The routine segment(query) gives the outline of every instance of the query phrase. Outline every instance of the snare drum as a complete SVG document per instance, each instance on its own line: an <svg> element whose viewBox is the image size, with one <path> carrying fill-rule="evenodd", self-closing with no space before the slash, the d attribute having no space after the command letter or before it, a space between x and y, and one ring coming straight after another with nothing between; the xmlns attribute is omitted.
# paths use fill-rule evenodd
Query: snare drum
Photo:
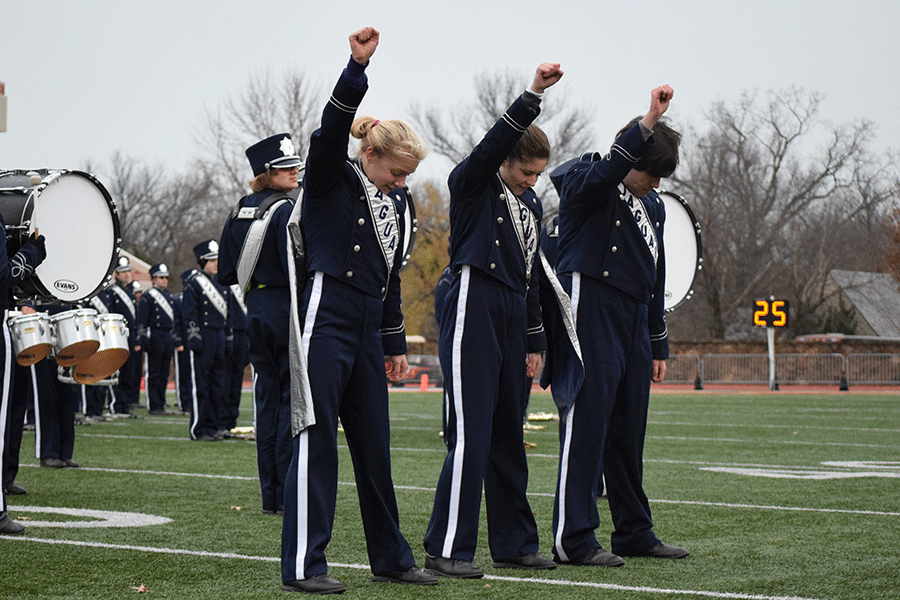
<svg viewBox="0 0 900 600"><path fill-rule="evenodd" d="M104 288L112 278L120 243L119 221L116 207L110 195L94 176L78 171L46 170L28 171L21 170L0 172L0 210L6 225L8 251L11 257L35 230L46 238L47 257L37 268L34 275L24 281L16 292L17 297L37 299L53 297L64 302L77 303L89 298Z"/></svg>
<svg viewBox="0 0 900 600"><path fill-rule="evenodd" d="M96 325L97 311L92 309L76 309L52 315L50 319L53 338L56 362L62 366L73 366L85 360L94 354L100 346L99 333Z"/></svg>
<svg viewBox="0 0 900 600"><path fill-rule="evenodd" d="M666 214L663 239L666 261L666 279L664 291L664 307L667 312L673 310L691 297L697 273L702 269L702 245L700 225L686 201L676 193L660 190L659 194L664 202Z"/></svg>
<svg viewBox="0 0 900 600"><path fill-rule="evenodd" d="M48 314L38 312L24 315L13 316L9 320L9 325L17 362L20 366L30 366L45 358L53 348L50 321Z"/></svg>
<svg viewBox="0 0 900 600"><path fill-rule="evenodd" d="M88 358L74 366L72 370L72 376L75 382L88 385L98 384L112 375L125 363L129 355L128 330L124 317L119 314L109 313L96 316L96 323L100 341L100 345L97 351Z"/></svg>
<svg viewBox="0 0 900 600"><path fill-rule="evenodd" d="M78 385L82 383L77 381L73 376L73 367L68 367L58 366L57 374L60 382L73 385ZM119 372L115 372L104 379L91 383L86 383L83 385L107 385L114 386L118 385L119 377Z"/></svg>

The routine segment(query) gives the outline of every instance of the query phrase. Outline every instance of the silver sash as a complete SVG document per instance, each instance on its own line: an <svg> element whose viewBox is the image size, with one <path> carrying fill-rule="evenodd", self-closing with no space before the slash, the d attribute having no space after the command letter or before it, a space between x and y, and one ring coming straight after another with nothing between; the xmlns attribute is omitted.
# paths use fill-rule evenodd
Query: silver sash
<svg viewBox="0 0 900 600"><path fill-rule="evenodd" d="M289 353L291 380L291 422L292 436L296 436L316 422L312 395L309 380L306 356L302 348L301 310L298 282L306 278L306 272L297 273L297 257L305 256L305 248L300 225L302 211L303 189L295 203L287 224L288 236L288 246L287 250L289 283L291 294L291 305L289 331Z"/></svg>
<svg viewBox="0 0 900 600"><path fill-rule="evenodd" d="M502 183L503 197L506 201L510 216L525 260L526 272L526 281L530 281L532 266L534 262L535 253L538 248L538 233L536 216L509 188L498 174L498 180Z"/></svg>
<svg viewBox="0 0 900 600"><path fill-rule="evenodd" d="M129 311L131 315L132 321L136 315L134 302L127 292L123 288L117 284L113 284L111 287L114 293L116 293L119 298Z"/></svg>
<svg viewBox="0 0 900 600"><path fill-rule="evenodd" d="M382 249L387 270L386 275L386 280L390 280L390 275L396 253L397 245L400 241L399 218L394 200L390 195L383 194L367 177L358 163L354 161L348 161L353 167L359 177L365 191L375 234Z"/></svg>
<svg viewBox="0 0 900 600"><path fill-rule="evenodd" d="M620 198L624 201L631 211L637 225L652 256L655 264L658 258L658 243L654 225L650 222L647 211L641 199L637 198L626 189L621 183L619 187L620 193Z"/></svg>
<svg viewBox="0 0 900 600"><path fill-rule="evenodd" d="M203 292L210 302L223 317L227 318L227 300L215 286L209 277L205 272L201 271L196 275L196 280Z"/></svg>
<svg viewBox="0 0 900 600"><path fill-rule="evenodd" d="M156 287L151 287L147 292L148 296L154 300L156 304L160 307L170 320L174 323L175 321L174 311L171 304L161 292Z"/></svg>

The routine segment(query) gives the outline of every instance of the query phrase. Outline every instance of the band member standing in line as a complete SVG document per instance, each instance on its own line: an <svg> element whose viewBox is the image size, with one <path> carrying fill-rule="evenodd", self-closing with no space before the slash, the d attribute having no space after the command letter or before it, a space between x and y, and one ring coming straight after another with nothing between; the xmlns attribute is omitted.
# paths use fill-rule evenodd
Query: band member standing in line
<svg viewBox="0 0 900 600"><path fill-rule="evenodd" d="M454 276L441 307L439 352L448 407L445 440L449 449L437 485L433 511L424 542L427 572L455 578L480 578L484 572L472 563L476 551L482 491L484 486L490 551L497 568L552 569L556 563L538 554L538 535L535 519L526 496L528 470L524 447L522 423L530 378L539 372L545 343L538 299L538 276L534 268L543 206L532 188L549 161L550 146L545 134L532 123L540 112L541 95L564 75L558 64L540 64L530 88L521 95L450 175L450 268Z"/></svg>
<svg viewBox="0 0 900 600"><path fill-rule="evenodd" d="M225 398L225 357L228 351L227 341L230 336L231 323L228 310L230 290L215 281L218 267L218 244L216 240L207 240L195 246L193 250L201 270L185 282L182 301L182 313L188 335L185 343L190 347L195 385L190 422L190 436L192 440L207 441L220 441L224 438L220 430Z"/></svg>
<svg viewBox="0 0 900 600"><path fill-rule="evenodd" d="M680 135L659 119L668 108L674 91L667 85L652 90L650 110L621 129L609 154L594 154L575 161L562 173L557 269L561 286L571 300L571 309L584 366L581 383L572 383L573 368L555 368L551 376L554 399L560 411L560 454L554 514L554 553L559 563L613 567L624 565L621 555L679 559L689 554L684 548L663 544L653 532L648 500L642 486L642 457L651 383L664 379L668 345L664 311L665 257L663 242L665 207L655 190L661 177L669 177L677 167ZM596 502L601 471L605 477L614 530L610 552L600 546L593 531L600 525ZM553 358L556 365L573 364L574 355ZM557 390L575 390L570 398L562 399Z"/></svg>
<svg viewBox="0 0 900 600"><path fill-rule="evenodd" d="M110 412L117 414L132 414L130 406L138 404L142 369L138 331L136 324L136 306L137 302L132 285L132 266L127 256L120 256L114 273L115 281L99 295L102 303L110 313L120 314L124 317L128 331L129 357L119 370L118 384L110 387Z"/></svg>
<svg viewBox="0 0 900 600"><path fill-rule="evenodd" d="M169 271L164 263L152 265L150 271L152 287L142 294L138 302L137 319L141 344L147 358L146 388L147 392L149 414L162 415L171 414L166 409L166 392L169 378L170 366L175 348L181 346L180 338L175 328L178 308L174 299L168 291Z"/></svg>
<svg viewBox="0 0 900 600"><path fill-rule="evenodd" d="M402 217L406 207L405 181L427 153L416 133L402 121L379 121L371 117L353 118L367 88L365 69L379 42L379 33L369 26L350 35L351 58L323 112L321 127L311 135L305 174L301 224L305 237L308 268L296 276L305 283L299 313L302 324L302 350L312 398L296 411L314 413L314 423L294 428L293 455L286 482L282 550L282 578L285 590L315 593L341 593L347 588L328 575L325 554L334 522L338 472L337 427L340 418L354 465L359 501L373 581L426 585L437 584L437 579L417 569L409 544L400 531L398 510L391 476L387 378L397 382L408 369L404 323L401 309L399 270L402 257ZM348 133L361 140L357 156L348 160L346 153ZM304 377L293 369L291 378ZM384 356L389 357L387 377Z"/></svg>
<svg viewBox="0 0 900 600"><path fill-rule="evenodd" d="M0 244L0 362L2 362L2 379L0 383L0 473L4 473L3 464L7 439L6 431L8 423L8 414L13 386L14 358L11 335L8 322L13 288L33 274L35 268L46 258L45 239L43 235L28 238L14 256L8 257L6 243ZM0 484L0 535L16 535L24 533L25 527L20 523L11 519L7 512L6 489ZM5 221L0 215L0 231L6 231Z"/></svg>
<svg viewBox="0 0 900 600"><path fill-rule="evenodd" d="M301 161L295 150L289 134L283 133L266 138L247 148L246 152L254 177L250 184L252 194L242 198L227 220L222 233L220 247L219 282L246 293L247 328L250 344L250 358L255 374L255 413L257 458L263 514L279 514L283 512L285 479L292 456L290 413L291 381L289 354L289 328L291 301L288 268L288 239L287 224L294 206L294 199L286 194L298 188L298 174Z"/></svg>

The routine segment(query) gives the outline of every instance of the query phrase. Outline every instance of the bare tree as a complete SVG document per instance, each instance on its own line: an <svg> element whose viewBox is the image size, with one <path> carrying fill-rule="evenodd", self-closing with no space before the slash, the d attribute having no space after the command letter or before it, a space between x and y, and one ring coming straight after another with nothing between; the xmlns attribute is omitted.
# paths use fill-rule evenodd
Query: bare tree
<svg viewBox="0 0 900 600"><path fill-rule="evenodd" d="M426 140L431 151L448 159L451 165L455 165L465 158L488 130L522 92L531 79L521 73L508 70L499 72L485 72L475 77L476 101L447 110L441 107L422 107L414 104L410 109L412 118ZM547 135L551 143L552 153L547 172L557 165L579 154L593 149L594 137L591 124L590 112L586 109L567 105L564 93L552 93L542 103L542 110L538 125ZM544 202L545 220L556 214L558 206L556 193L549 181L549 177L544 177L539 181L536 191Z"/></svg>
<svg viewBox="0 0 900 600"><path fill-rule="evenodd" d="M692 132L697 142L683 147L683 169L676 174L675 183L694 208L703 228L704 258L701 286L711 336L723 339L727 324L736 320L739 309L749 307L754 295L789 294L800 321L822 305L827 272L835 267L855 268L851 256L873 256L873 242L884 242L885 205L899 192L896 164L873 155L867 148L873 136L873 124L864 121L838 126L823 125L817 117L822 95L795 89L770 93L763 101L754 93L746 93L733 106L719 101L708 112L709 129L702 133ZM850 232L868 232L863 236L843 235Z"/></svg>
<svg viewBox="0 0 900 600"><path fill-rule="evenodd" d="M218 212L216 198L210 197L211 179L200 171L185 175L168 175L163 169L148 167L135 158L116 153L110 160L109 173L103 177L104 183L117 205L123 248L150 263L165 262L173 274L172 289L176 292L180 286L175 274L195 267L192 247L204 239L218 238L221 232L222 220L210 218L211 214Z"/></svg>
<svg viewBox="0 0 900 600"><path fill-rule="evenodd" d="M305 156L310 135L317 126L325 98L319 86L310 84L303 72L289 72L277 81L268 73L256 74L237 96L226 98L216 109L205 109L201 127L195 134L199 155L197 162L212 175L215 193L219 195L222 206L229 209L248 189L247 183L252 177L244 152L246 148L263 138L282 132L289 132L299 157Z"/></svg>

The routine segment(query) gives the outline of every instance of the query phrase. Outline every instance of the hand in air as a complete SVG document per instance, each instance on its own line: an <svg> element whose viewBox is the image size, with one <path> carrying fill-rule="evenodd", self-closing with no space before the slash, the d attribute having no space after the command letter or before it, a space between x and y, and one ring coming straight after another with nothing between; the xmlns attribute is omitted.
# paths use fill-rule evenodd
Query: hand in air
<svg viewBox="0 0 900 600"><path fill-rule="evenodd" d="M564 73L560 68L560 63L543 63L537 68L531 88L535 93L543 93L546 89L550 87L560 80Z"/></svg>
<svg viewBox="0 0 900 600"><path fill-rule="evenodd" d="M369 60L374 53L378 45L380 33L372 27L366 27L352 34L349 37L352 58L357 62L363 65L367 64Z"/></svg>

